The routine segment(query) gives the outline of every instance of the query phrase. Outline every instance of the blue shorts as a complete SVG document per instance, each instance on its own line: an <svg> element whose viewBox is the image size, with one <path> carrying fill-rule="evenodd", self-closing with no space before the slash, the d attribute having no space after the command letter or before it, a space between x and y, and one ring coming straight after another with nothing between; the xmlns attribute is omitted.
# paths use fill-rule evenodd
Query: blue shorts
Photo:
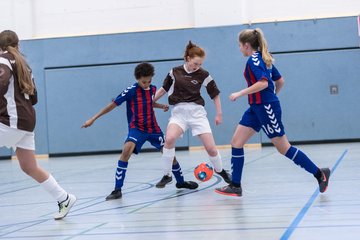
<svg viewBox="0 0 360 240"><path fill-rule="evenodd" d="M135 128L136 129L129 129L129 132L125 142L131 141L135 143L136 145L133 153L138 154L140 151L143 145L146 141L149 141L151 145L152 145L159 150L161 150L164 144L164 135L161 131L161 133L149 133L143 132Z"/></svg>
<svg viewBox="0 0 360 240"><path fill-rule="evenodd" d="M262 128L265 133L269 138L280 137L285 135L284 127L281 120L281 113L282 115L281 107L279 102L273 102L265 104L256 104L250 105L250 107L244 114L239 124L248 127L253 128L257 133Z"/></svg>

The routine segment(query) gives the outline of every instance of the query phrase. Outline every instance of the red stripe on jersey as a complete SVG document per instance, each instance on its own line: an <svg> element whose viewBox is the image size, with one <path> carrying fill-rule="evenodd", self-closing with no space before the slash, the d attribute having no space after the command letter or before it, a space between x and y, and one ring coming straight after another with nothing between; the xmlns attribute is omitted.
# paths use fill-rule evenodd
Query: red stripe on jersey
<svg viewBox="0 0 360 240"><path fill-rule="evenodd" d="M143 124L144 122L143 105L142 93L142 89L140 88L138 88L136 94L137 92L137 98L136 96L138 110L136 114L134 115L137 117L137 121L139 130L145 131Z"/></svg>
<svg viewBox="0 0 360 240"><path fill-rule="evenodd" d="M152 103L150 92L150 90L145 92L146 101L148 104L146 105L147 111L147 115L146 119L147 125L146 124L147 130L148 133L152 133L153 131L151 124L152 126L152 120L151 122L153 111L151 110L153 110L151 106L152 106L151 101Z"/></svg>
<svg viewBox="0 0 360 240"><path fill-rule="evenodd" d="M132 118L130 122L130 128L136 128L135 123L135 107L134 109L135 105L133 98L130 103L132 115Z"/></svg>
<svg viewBox="0 0 360 240"><path fill-rule="evenodd" d="M155 115L153 112L154 116L154 124L156 133L160 133L161 131L161 130L156 120Z"/></svg>
<svg viewBox="0 0 360 240"><path fill-rule="evenodd" d="M261 99L261 95L260 92L257 92L250 95L255 95L255 102L256 104L260 104L262 103ZM255 77L252 72L250 68L250 66L248 66L248 71L250 76L250 80L252 84L252 85L256 83L257 82Z"/></svg>
<svg viewBox="0 0 360 240"><path fill-rule="evenodd" d="M248 85L249 88L251 85L251 83L248 79L246 73L246 69L244 72L244 76L246 81ZM252 104L253 102L253 98L252 94L248 94L248 98L249 104Z"/></svg>

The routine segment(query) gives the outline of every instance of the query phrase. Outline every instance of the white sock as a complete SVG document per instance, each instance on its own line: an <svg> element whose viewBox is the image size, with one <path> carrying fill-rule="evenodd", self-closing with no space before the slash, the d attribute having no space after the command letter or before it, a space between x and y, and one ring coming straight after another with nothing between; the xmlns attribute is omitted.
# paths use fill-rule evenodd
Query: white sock
<svg viewBox="0 0 360 240"><path fill-rule="evenodd" d="M45 190L51 195L59 202L66 200L67 196L67 192L60 186L51 174L49 174L49 178L43 182L41 183L40 183Z"/></svg>
<svg viewBox="0 0 360 240"><path fill-rule="evenodd" d="M217 155L212 157L213 156L209 156L209 160L210 160L216 172L221 172L223 170L221 156L219 152L218 153Z"/></svg>
<svg viewBox="0 0 360 240"><path fill-rule="evenodd" d="M164 164L164 175L171 176L172 172L172 165L175 154L175 148L167 149L164 147L163 149L162 160Z"/></svg>

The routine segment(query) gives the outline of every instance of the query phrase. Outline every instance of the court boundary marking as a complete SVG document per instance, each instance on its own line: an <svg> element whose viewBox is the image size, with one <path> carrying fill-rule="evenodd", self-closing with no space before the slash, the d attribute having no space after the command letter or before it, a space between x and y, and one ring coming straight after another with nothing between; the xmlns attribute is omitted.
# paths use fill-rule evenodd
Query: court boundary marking
<svg viewBox="0 0 360 240"><path fill-rule="evenodd" d="M294 219L291 223L287 228L280 238L280 240L287 240L298 227L299 224L313 204L316 198L318 197L319 193L319 189L317 188L309 199ZM336 169L341 162L344 158L348 151L348 149L345 149L341 156L339 158L334 165L331 170L331 176L334 174Z"/></svg>

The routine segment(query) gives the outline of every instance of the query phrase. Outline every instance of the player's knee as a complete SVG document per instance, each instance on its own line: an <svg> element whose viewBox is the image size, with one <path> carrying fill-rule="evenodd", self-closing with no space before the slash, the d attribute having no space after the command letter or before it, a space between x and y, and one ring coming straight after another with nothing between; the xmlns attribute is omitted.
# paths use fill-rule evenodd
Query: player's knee
<svg viewBox="0 0 360 240"><path fill-rule="evenodd" d="M170 137L166 137L165 143L165 147L167 148L172 147L175 145L176 139L175 137L169 136Z"/></svg>
<svg viewBox="0 0 360 240"><path fill-rule="evenodd" d="M244 146L244 142L237 140L239 139L234 139L234 137L231 141L231 146L237 148L243 148Z"/></svg>
<svg viewBox="0 0 360 240"><path fill-rule="evenodd" d="M215 146L214 148L206 149L209 156L214 157L218 155L218 152Z"/></svg>
<svg viewBox="0 0 360 240"><path fill-rule="evenodd" d="M280 154L285 155L288 149L286 146L275 146L277 150Z"/></svg>
<svg viewBox="0 0 360 240"><path fill-rule="evenodd" d="M20 166L23 172L30 176L31 176L36 172L37 168L37 166L27 165L22 165Z"/></svg>

